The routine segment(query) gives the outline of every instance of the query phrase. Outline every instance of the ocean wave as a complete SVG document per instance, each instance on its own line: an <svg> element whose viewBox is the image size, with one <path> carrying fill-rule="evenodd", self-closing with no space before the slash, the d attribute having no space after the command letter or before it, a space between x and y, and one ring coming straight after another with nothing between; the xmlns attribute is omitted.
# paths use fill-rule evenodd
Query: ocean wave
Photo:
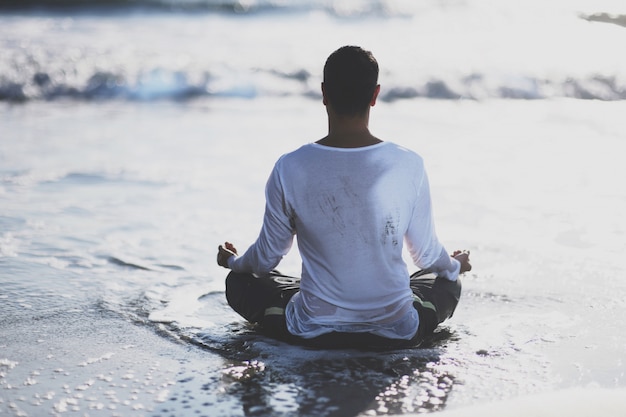
<svg viewBox="0 0 626 417"><path fill-rule="evenodd" d="M343 0L312 0L306 1L290 0L2 0L0 4L0 10L17 10L21 11L38 10L48 11L61 10L95 11L100 12L104 10L119 11L138 9L145 10L153 10L161 12L211 12L245 14L251 14L270 11L304 12L316 10L321 10L340 16L386 15L403 15L411 12L415 7L408 7L411 2L390 0L363 0L356 2L347 2Z"/></svg>
<svg viewBox="0 0 626 417"><path fill-rule="evenodd" d="M592 22L598 22L615 24L619 26L626 27L626 14L612 14L604 12L605 13L582 14L579 16L583 19Z"/></svg>
<svg viewBox="0 0 626 417"><path fill-rule="evenodd" d="M305 69L288 74L277 71L252 71L248 74L215 76L205 72L201 74L155 69L132 77L119 72L107 71L96 71L81 81L64 79L45 72L37 72L19 80L4 78L0 75L0 101L11 102L24 102L36 100L49 101L63 99L86 101L122 100L129 101L152 101L165 100L184 101L198 98L211 97L253 99L263 97L288 97L299 96L319 99L318 83L309 82L311 77ZM383 85L380 99L385 102L422 98L447 100L468 99L477 100L494 98L505 99L543 99L557 97L611 101L626 99L626 80L614 75L593 74L585 77L565 77L555 80L520 75L507 77L484 74L472 74L464 77L447 79L432 77L410 84L392 84Z"/></svg>
<svg viewBox="0 0 626 417"><path fill-rule="evenodd" d="M468 99L542 99L556 97L608 100L626 100L626 79L623 75L626 62L616 49L608 47L621 32L625 14L607 14L616 8L585 7L587 14L565 0L538 15L532 10L540 4L521 7L516 2L489 0L494 14L486 17L483 1L456 2L392 0L337 1L333 0L145 0L0 0L0 6L41 8L75 6L88 11L100 7L132 7L199 8L247 13L267 11L253 16L225 16L218 13L145 13L141 10L127 13L57 13L0 13L0 26L6 29L0 39L4 57L0 62L0 102L17 102L61 100L92 101L122 100L126 101L187 100L221 97L252 99L264 97L306 97L320 99L321 61L330 51L328 40L355 36L381 60L381 100L389 102L422 98L447 100ZM320 37L320 28L328 34ZM593 14L593 10L608 10Z"/></svg>
<svg viewBox="0 0 626 417"><path fill-rule="evenodd" d="M19 10L40 9L38 10L81 9L83 10L94 9L100 10L105 9L118 9L135 8L165 10L183 10L229 11L241 13L279 7L280 2L270 1L202 0L5 0L0 3L0 9Z"/></svg>

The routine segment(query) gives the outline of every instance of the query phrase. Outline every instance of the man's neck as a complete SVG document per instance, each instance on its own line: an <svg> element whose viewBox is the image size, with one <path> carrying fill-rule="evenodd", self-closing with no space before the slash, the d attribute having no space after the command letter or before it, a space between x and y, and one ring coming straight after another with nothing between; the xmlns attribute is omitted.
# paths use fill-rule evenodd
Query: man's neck
<svg viewBox="0 0 626 417"><path fill-rule="evenodd" d="M355 148L373 145L382 141L371 134L368 128L369 112L362 116L348 117L329 114L329 132L327 136L316 142L319 144L332 147L345 148Z"/></svg>

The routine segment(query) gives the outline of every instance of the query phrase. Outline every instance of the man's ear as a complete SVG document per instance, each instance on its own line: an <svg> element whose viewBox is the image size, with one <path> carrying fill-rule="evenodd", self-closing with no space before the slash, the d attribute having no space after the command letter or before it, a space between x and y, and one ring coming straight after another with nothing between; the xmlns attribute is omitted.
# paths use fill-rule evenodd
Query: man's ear
<svg viewBox="0 0 626 417"><path fill-rule="evenodd" d="M327 101L326 95L325 86L323 82L321 84L321 89L323 97L323 104L326 106L328 103L328 99Z"/></svg>
<svg viewBox="0 0 626 417"><path fill-rule="evenodd" d="M375 88L374 92L371 99L370 104L371 107L375 106L376 102L377 99L380 92L380 85L377 85Z"/></svg>

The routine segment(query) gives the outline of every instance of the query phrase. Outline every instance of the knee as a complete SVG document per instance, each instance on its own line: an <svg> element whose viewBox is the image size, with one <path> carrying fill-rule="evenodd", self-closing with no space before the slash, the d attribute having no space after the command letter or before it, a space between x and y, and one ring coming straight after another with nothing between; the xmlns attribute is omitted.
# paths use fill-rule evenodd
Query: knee
<svg viewBox="0 0 626 417"><path fill-rule="evenodd" d="M439 277L438 276L433 287L437 292L442 293L448 294L458 301L460 298L462 287L462 283L460 277L455 281L451 281L445 278Z"/></svg>
<svg viewBox="0 0 626 417"><path fill-rule="evenodd" d="M455 285L453 289L453 293L455 296L457 300L459 300L461 295L462 289L462 282L460 277L459 276L455 282Z"/></svg>
<svg viewBox="0 0 626 417"><path fill-rule="evenodd" d="M225 280L226 290L227 290L233 286L236 285L236 280L233 278L235 274L234 272L230 271L227 276Z"/></svg>
<svg viewBox="0 0 626 417"><path fill-rule="evenodd" d="M227 276L225 280L225 289L227 297L233 290L233 288L237 286L237 282L234 278L234 274L231 270Z"/></svg>
<svg viewBox="0 0 626 417"><path fill-rule="evenodd" d="M225 280L225 292L226 298L228 303L231 307L238 303L238 300L244 296L246 288L250 285L248 284L247 274L236 273L231 271L227 276Z"/></svg>

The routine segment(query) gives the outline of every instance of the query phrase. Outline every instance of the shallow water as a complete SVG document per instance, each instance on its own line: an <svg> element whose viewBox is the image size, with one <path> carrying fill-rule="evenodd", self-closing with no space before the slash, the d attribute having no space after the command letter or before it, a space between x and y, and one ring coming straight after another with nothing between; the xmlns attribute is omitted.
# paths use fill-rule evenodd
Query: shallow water
<svg viewBox="0 0 626 417"><path fill-rule="evenodd" d="M93 415L109 415L113 406L122 414L175 415L192 408L199 415L375 415L435 411L573 387L624 387L625 340L618 317L624 309L626 290L619 255L623 248L625 191L614 179L625 177L619 151L626 134L621 120L625 103L566 100L541 101L435 102L427 100L378 105L373 115L372 128L379 136L411 147L424 155L430 174L439 235L449 248L466 247L472 250L475 270L464 278L464 295L455 315L424 348L389 352L320 351L288 346L260 336L227 308L223 295L224 270L214 265L215 245L228 238L244 246L253 240L261 222L264 180L277 156L323 134L324 110L316 100L227 100L218 106L209 101L139 105L133 103L4 105L2 123L13 139L0 141L2 165L1 305L0 384L3 411L16 414L19 409L34 415L41 407L59 413L75 408ZM280 265L283 272L297 275L299 260L294 252ZM162 348L168 353L157 355L170 364L156 372L150 352ZM276 114L289 123L271 124L272 138L260 134ZM88 380L98 395L77 397ZM167 386L167 394L143 383L149 378ZM121 398L134 390L142 409L132 409L135 400ZM51 348L66 352L66 356L47 358ZM157 343L143 331L159 334Z"/></svg>

